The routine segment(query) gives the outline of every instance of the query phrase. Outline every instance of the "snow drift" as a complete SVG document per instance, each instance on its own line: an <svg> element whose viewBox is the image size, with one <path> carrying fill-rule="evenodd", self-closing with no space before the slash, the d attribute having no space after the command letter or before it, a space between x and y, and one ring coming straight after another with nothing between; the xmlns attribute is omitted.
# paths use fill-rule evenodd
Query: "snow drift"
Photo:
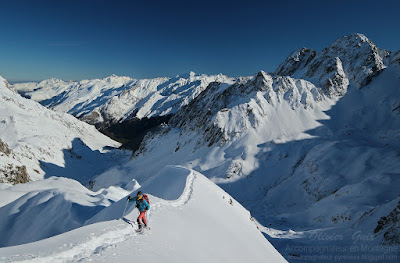
<svg viewBox="0 0 400 263"><path fill-rule="evenodd" d="M0 194L3 199L17 198L13 201L8 203L0 208L0 231L5 238L0 238L0 247L16 245L35 241L53 236L73 229L82 226L84 222L104 207L110 204L110 201L101 196L90 195L90 191L77 182L69 179L52 177L44 181L38 181L20 185L0 190Z"/></svg>
<svg viewBox="0 0 400 263"><path fill-rule="evenodd" d="M249 212L230 196L202 175L194 171L180 167L168 166L142 185L141 190L150 193L151 207L148 218L151 229L142 235L136 233L132 226L119 219L126 203L125 198L104 209L92 219L88 221L86 226L51 238L28 244L12 247L0 248L0 253L4 262L26 261L33 262L58 262L85 261L108 262L112 261L125 262L139 261L154 262L242 262L246 260L253 262L287 262L260 233ZM135 220L137 213L131 206L126 217Z"/></svg>

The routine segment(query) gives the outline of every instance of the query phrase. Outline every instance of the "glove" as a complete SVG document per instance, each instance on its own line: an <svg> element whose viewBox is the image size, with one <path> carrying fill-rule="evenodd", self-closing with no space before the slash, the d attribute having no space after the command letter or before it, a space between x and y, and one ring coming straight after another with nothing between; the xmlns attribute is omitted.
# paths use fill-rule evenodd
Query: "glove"
<svg viewBox="0 0 400 263"><path fill-rule="evenodd" d="M127 198L127 200L131 200L132 199L129 195Z"/></svg>

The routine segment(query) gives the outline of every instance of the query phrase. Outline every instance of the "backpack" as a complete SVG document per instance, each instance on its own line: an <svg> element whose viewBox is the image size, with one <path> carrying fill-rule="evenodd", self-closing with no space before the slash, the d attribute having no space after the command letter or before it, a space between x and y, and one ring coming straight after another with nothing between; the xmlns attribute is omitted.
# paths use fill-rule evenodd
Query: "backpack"
<svg viewBox="0 0 400 263"><path fill-rule="evenodd" d="M150 205L149 199L147 195L145 194L143 194L143 198L146 200L149 205Z"/></svg>
<svg viewBox="0 0 400 263"><path fill-rule="evenodd" d="M149 199L147 195L145 194L141 194L143 195L143 199L145 199L150 206L150 204ZM138 202L139 202L139 200L136 200L136 208L140 208L138 207L140 206ZM143 201L144 200L141 201L142 203Z"/></svg>

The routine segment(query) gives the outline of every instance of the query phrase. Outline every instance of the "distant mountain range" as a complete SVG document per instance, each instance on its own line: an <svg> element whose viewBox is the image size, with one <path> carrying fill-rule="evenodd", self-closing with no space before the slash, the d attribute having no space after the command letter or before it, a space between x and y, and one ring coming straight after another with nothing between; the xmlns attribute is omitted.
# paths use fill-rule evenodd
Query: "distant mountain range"
<svg viewBox="0 0 400 263"><path fill-rule="evenodd" d="M134 129L141 129L141 139L135 143L135 153L131 161L96 177L93 181L102 184L113 174L120 185L128 184L134 178L140 182L147 180L167 165L180 165L202 173L220 186L248 209L259 222L273 245L288 259L299 261L312 254L310 250L292 251L287 247L333 245L349 248L354 242L357 233L374 238L366 240L357 239L358 244L400 246L400 198L399 194L400 174L400 53L381 49L361 33L339 38L320 52L306 48L294 51L273 73L259 72L252 77L232 78L221 75L211 76L191 74L174 78L160 78L148 80L136 80L126 77L111 76L101 80L88 80L70 83L54 80L37 83L17 84L13 86L18 92L37 101L49 108L71 114L124 141L131 136L136 136ZM276 238L276 230L294 230L282 238ZM347 250L342 254L350 256L358 253ZM334 242L328 238L314 238L338 236Z"/></svg>
<svg viewBox="0 0 400 263"><path fill-rule="evenodd" d="M145 117L163 116L175 113L181 106L186 105L195 97L203 91L210 83L215 81L223 83L233 84L237 79L227 77L221 74L213 76L201 75L190 72L190 73L172 78L139 79L133 79L129 77L121 77L114 75L102 79L84 80L77 82L67 82L57 79L50 79L42 81L38 83L19 83L13 85L14 89L24 96L32 99L51 109L69 113L91 124L104 123L113 123L122 122L131 118L136 118L141 119Z"/></svg>

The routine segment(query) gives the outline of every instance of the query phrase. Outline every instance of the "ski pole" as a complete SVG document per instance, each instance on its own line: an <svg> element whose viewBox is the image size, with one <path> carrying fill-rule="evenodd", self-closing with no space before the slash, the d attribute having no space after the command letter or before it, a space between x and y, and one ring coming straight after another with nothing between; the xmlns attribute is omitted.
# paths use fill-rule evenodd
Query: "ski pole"
<svg viewBox="0 0 400 263"><path fill-rule="evenodd" d="M127 209L127 205L128 205L129 200L128 198L125 206L125 209L124 210L121 218L123 218L126 210Z"/></svg>

